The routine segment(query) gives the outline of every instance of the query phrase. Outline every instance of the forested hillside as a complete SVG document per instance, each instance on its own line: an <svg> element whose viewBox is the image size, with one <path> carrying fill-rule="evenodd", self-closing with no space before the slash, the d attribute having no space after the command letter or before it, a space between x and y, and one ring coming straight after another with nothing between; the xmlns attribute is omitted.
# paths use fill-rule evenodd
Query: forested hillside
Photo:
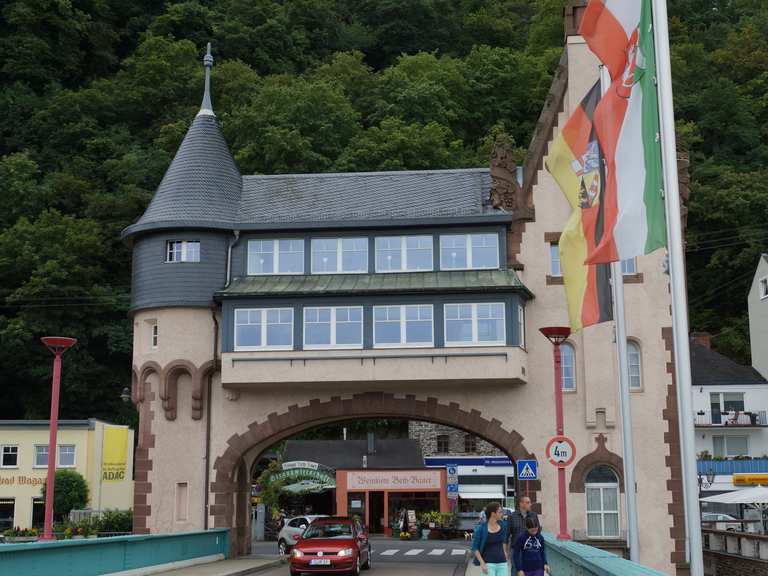
<svg viewBox="0 0 768 576"><path fill-rule="evenodd" d="M120 389L130 385L129 254L118 233L142 213L198 107L202 90L201 58L206 41L213 42L213 104L242 173L444 168L487 165L490 145L497 133L507 133L524 156L563 44L562 0L191 0L183 2L104 0L5 0L0 17L0 418L48 417L50 357L37 338L52 333L79 337L80 345L66 355L62 417L130 418L131 410L120 402ZM740 359L747 360L745 294L760 251L768 248L768 8L765 0L671 0L670 8L679 131L692 154L692 171L689 260L693 328L714 332L716 346Z"/></svg>

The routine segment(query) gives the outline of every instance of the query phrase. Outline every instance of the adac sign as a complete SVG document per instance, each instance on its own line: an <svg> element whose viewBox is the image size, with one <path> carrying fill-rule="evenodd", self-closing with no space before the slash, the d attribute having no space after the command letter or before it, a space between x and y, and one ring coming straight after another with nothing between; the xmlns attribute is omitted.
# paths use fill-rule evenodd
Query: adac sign
<svg viewBox="0 0 768 576"><path fill-rule="evenodd" d="M735 473L732 477L733 486L756 485L768 485L768 473Z"/></svg>
<svg viewBox="0 0 768 576"><path fill-rule="evenodd" d="M129 431L127 426L116 426L106 425L104 429L102 457L101 478L101 482L120 482L126 480L126 473Z"/></svg>

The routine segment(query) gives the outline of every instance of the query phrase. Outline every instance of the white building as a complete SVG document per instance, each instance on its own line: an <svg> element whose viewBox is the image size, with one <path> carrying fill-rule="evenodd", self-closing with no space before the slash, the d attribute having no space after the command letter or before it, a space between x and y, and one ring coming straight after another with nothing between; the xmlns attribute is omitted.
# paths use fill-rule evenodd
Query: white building
<svg viewBox="0 0 768 576"><path fill-rule="evenodd" d="M751 348L752 364L755 369L761 373L763 377L768 378L768 253L763 253L760 258L748 296L748 304Z"/></svg>

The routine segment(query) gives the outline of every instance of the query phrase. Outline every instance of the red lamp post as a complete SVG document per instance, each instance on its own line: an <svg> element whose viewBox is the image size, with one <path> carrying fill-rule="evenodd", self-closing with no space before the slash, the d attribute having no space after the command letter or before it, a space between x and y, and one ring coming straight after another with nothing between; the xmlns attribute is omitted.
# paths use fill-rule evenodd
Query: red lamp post
<svg viewBox="0 0 768 576"><path fill-rule="evenodd" d="M77 342L75 338L59 337L45 337L40 339L54 355L50 423L50 428L48 452L48 465L45 502L45 511L44 532L41 540L54 540L52 528L53 522L53 511L56 458L57 435L62 357L63 353Z"/></svg>
<svg viewBox="0 0 768 576"><path fill-rule="evenodd" d="M553 343L554 353L554 389L556 412L556 436L564 436L564 426L562 380L562 373L560 345L568 338L571 332L570 327L544 327L539 331ZM571 537L567 529L566 479L564 466L558 466L559 530L557 538L561 540L570 540Z"/></svg>

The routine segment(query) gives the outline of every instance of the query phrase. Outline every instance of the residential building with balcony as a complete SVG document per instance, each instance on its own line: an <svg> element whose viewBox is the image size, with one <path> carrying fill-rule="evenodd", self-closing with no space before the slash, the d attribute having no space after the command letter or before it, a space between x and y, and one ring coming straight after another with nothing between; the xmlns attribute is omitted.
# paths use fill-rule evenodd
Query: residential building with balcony
<svg viewBox="0 0 768 576"><path fill-rule="evenodd" d="M750 337L752 365L764 378L768 378L768 253L763 253L760 257L748 295L748 310Z"/></svg>
<svg viewBox="0 0 768 576"><path fill-rule="evenodd" d="M693 400L696 447L699 460L699 470L704 476L711 468L717 475L713 486L703 486L710 491L735 489L730 478L734 472L764 472L757 463L739 467L732 464L721 464L720 461L736 461L750 459L768 459L768 382L753 367L741 365L711 349L708 334L695 334L691 343L691 358L693 389Z"/></svg>

